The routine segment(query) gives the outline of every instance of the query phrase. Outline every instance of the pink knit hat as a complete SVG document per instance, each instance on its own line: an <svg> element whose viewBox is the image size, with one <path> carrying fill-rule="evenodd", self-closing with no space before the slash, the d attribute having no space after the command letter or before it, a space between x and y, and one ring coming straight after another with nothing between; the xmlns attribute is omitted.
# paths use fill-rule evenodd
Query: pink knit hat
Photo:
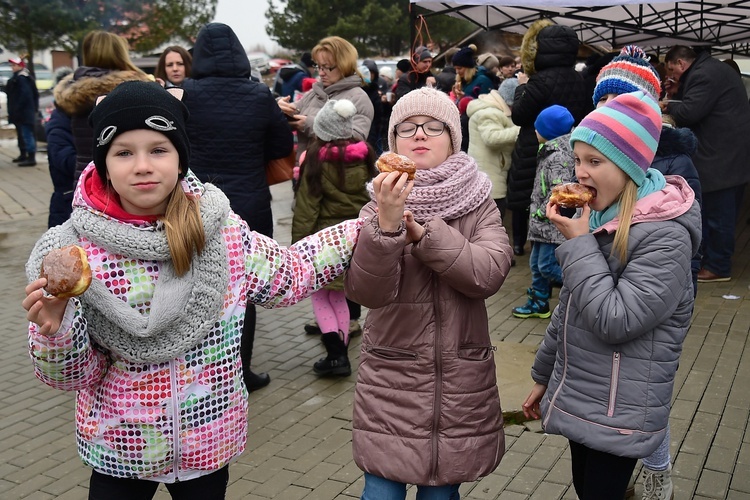
<svg viewBox="0 0 750 500"><path fill-rule="evenodd" d="M460 152L462 138L459 112L457 106L448 97L445 93L431 87L423 87L408 93L399 99L393 108L389 123L388 141L390 150L396 152L396 145L395 126L414 116L428 116L445 123L450 133L454 153Z"/></svg>

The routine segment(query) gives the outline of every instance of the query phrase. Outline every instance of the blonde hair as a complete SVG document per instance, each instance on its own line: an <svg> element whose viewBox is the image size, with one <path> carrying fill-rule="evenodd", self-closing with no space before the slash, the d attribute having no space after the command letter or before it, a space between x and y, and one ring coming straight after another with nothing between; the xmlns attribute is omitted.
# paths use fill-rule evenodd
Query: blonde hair
<svg viewBox="0 0 750 500"><path fill-rule="evenodd" d="M618 258L623 266L627 261L627 249L629 233L634 209L637 199L637 192L638 188L632 179L628 178L627 182L619 200L618 222L612 248L610 254Z"/></svg>
<svg viewBox="0 0 750 500"><path fill-rule="evenodd" d="M176 275L181 277L191 268L193 253L200 254L205 246L205 233L200 213L200 207L197 199L186 195L182 188L181 182L178 181L170 196L164 217L162 219L166 227L166 235Z"/></svg>
<svg viewBox="0 0 750 500"><path fill-rule="evenodd" d="M335 65L339 70L344 78L358 73L357 68L358 53L355 47L348 41L338 36L332 36L321 39L311 52L313 59L317 58L318 53L325 51L331 54Z"/></svg>
<svg viewBox="0 0 750 500"><path fill-rule="evenodd" d="M127 41L121 36L103 31L92 31L87 34L82 43L82 55L83 65L93 67L112 70L128 70L137 72L146 75L131 60L129 54L129 49Z"/></svg>
<svg viewBox="0 0 750 500"><path fill-rule="evenodd" d="M456 77L456 82L461 85L465 83L471 82L475 76L478 68L474 67L464 69L464 76L463 80L457 72Z"/></svg>

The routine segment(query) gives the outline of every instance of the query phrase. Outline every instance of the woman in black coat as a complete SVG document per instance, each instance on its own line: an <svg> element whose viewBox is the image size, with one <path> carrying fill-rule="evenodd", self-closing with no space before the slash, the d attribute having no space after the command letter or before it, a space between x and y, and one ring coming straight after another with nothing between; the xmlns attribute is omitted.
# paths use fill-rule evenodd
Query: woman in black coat
<svg viewBox="0 0 750 500"><path fill-rule="evenodd" d="M582 77L574 68L578 51L579 41L574 31L570 27L553 24L549 19L535 21L524 36L521 49L521 55L524 73L518 75L519 84L516 89L512 111L512 121L521 127L512 160L508 181L507 207L513 211L512 223L514 252L518 255L523 253L527 233L530 201L536 170L536 159L539 146L534 127L534 122L541 111L554 104L562 105L572 113L576 124L593 108L591 96Z"/></svg>
<svg viewBox="0 0 750 500"><path fill-rule="evenodd" d="M192 77L183 82L183 101L190 113L187 130L191 145L191 170L204 182L210 182L221 188L230 200L232 210L246 221L251 229L271 237L274 225L271 210L271 195L266 178L265 166L270 160L286 157L292 152L294 145L292 131L267 86L250 79L251 65L239 39L229 26L219 23L209 23L198 34L193 53ZM244 377L249 392L269 384L271 378L265 373L255 374L250 369L255 329L255 308L248 303L241 343L241 354Z"/></svg>

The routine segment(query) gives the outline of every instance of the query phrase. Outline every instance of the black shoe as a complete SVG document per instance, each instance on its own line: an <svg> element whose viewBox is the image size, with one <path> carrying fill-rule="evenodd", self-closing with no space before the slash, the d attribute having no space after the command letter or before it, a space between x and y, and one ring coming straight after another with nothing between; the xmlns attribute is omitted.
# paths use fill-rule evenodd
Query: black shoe
<svg viewBox="0 0 750 500"><path fill-rule="evenodd" d="M523 256L525 253L523 245L514 245L513 249L514 255L519 256Z"/></svg>
<svg viewBox="0 0 750 500"><path fill-rule="evenodd" d="M315 373L319 375L324 375L347 376L351 375L351 366L347 354L347 347L337 332L328 332L321 335L321 338L327 350L327 356L316 362L313 367Z"/></svg>
<svg viewBox="0 0 750 500"><path fill-rule="evenodd" d="M319 335L322 333L316 321L312 319L312 321L304 325L304 330L306 334L313 335Z"/></svg>
<svg viewBox="0 0 750 500"><path fill-rule="evenodd" d="M27 157L25 153L21 153L19 157L13 159L12 162L14 163L18 163L23 161L26 160Z"/></svg>
<svg viewBox="0 0 750 500"><path fill-rule="evenodd" d="M22 167L36 166L35 155L36 154L32 153L27 155L26 159L23 160L18 163L17 166Z"/></svg>
<svg viewBox="0 0 750 500"><path fill-rule="evenodd" d="M270 384L270 377L267 373L263 372L256 374L250 370L244 371L244 381L249 394L266 386Z"/></svg>

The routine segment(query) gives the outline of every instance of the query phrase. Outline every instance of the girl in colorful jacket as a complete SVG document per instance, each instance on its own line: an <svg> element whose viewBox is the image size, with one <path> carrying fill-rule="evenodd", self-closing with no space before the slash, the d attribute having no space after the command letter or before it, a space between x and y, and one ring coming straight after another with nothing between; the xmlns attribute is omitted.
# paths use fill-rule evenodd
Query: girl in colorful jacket
<svg viewBox="0 0 750 500"><path fill-rule="evenodd" d="M354 139L353 118L358 111L350 100L328 100L315 117L313 129L316 137L311 146L305 153L296 194L292 230L292 242L348 219L357 218L360 210L370 200L365 185L377 172L375 165L375 153L366 141ZM349 338L350 315L344 291L343 277L339 277L323 289L313 293L311 298L316 321L322 334L321 339L327 350L327 356L314 364L313 370L320 375L350 376L351 368L347 353Z"/></svg>
<svg viewBox="0 0 750 500"><path fill-rule="evenodd" d="M389 149L412 159L418 168L412 184L403 173L380 173L368 187L373 199L360 213L373 219L365 224L345 280L347 297L370 308L364 328L354 405L353 426L353 453L356 464L365 471L364 500L405 498L406 483L419 485L419 498L456 498L460 484L492 473L504 453L504 435L485 300L499 290L510 269L512 252L486 175L478 171L475 161L460 150L461 138L459 111L445 94L435 89L423 88L408 93L395 104L389 124Z"/></svg>
<svg viewBox="0 0 750 500"><path fill-rule="evenodd" d="M182 95L182 89L163 90L157 83L125 82L104 97L91 114L95 140L94 159L79 178L71 220L46 232L34 247L26 268L29 280L23 305L30 321L29 346L37 377L53 388L77 391L76 414L78 451L83 461L92 468L89 499L150 498L162 482L175 498L221 499L226 489L229 463L244 451L246 440L247 391L243 383L239 353L242 322L249 302L275 308L293 304L334 279L347 266L361 221L350 221L329 228L287 249L253 231L230 210L227 198L211 184L201 184L189 170L189 145L185 128L187 109L172 94ZM44 294L45 278L38 278L42 259L50 250L70 244L80 245L87 254L93 277L90 288L80 296L65 300Z"/></svg>
<svg viewBox="0 0 750 500"><path fill-rule="evenodd" d="M688 329L694 301L690 259L697 251L701 236L700 208L688 183L679 176L665 176L649 166L653 160L662 126L658 104L651 96L640 91L621 95L589 114L571 134L578 181L597 190L595 199L583 209L581 218L570 219L560 215L559 207L547 204L547 216L567 239L555 251L563 271L563 284L559 300L531 371L535 384L523 407L528 417L541 418L544 432L564 435L570 442L574 486L579 499L622 498L638 458L649 456L662 442L667 427L674 380L683 341Z"/></svg>

